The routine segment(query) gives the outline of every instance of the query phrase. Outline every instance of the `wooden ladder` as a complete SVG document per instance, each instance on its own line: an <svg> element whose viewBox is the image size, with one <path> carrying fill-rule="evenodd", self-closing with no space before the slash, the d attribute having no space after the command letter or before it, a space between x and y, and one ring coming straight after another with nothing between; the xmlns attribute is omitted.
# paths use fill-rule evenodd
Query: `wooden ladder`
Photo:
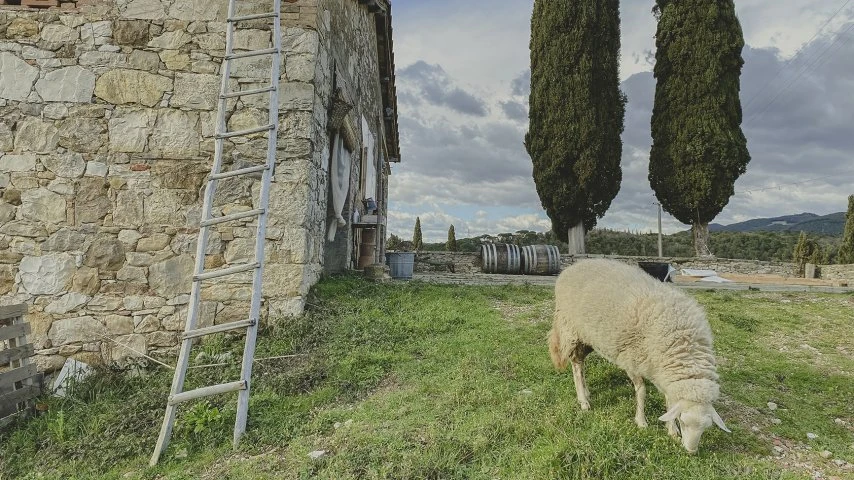
<svg viewBox="0 0 854 480"><path fill-rule="evenodd" d="M218 105L214 161L205 191L187 319L171 389L162 426L150 463L154 466L168 446L175 421L178 404L192 400L217 394L238 391L238 404L233 441L237 445L246 428L252 369L260 314L265 237L270 186L275 166L278 125L278 96L281 55L281 25L280 20L281 0L272 0L272 12L236 16L237 0L229 0L227 17L226 50L222 68L222 79ZM245 333L245 341L240 378L231 382L183 391L193 342L199 337L228 331L239 331ZM247 271L253 272L251 305L246 319L203 328L197 328L200 311L200 296L202 283ZM211 227L224 223L257 218L254 259L247 264L205 271L205 253ZM261 187L256 209L217 217L212 216L212 205L218 181L227 178L261 174ZM266 160L265 164L222 171L224 140L252 135L265 132L268 136ZM226 120L228 100L251 95L266 95L269 100L269 120L265 126L228 132ZM233 60L267 55L271 61L269 86L229 92ZM235 53L233 49L236 24L261 19L270 19L271 43L270 48Z"/></svg>

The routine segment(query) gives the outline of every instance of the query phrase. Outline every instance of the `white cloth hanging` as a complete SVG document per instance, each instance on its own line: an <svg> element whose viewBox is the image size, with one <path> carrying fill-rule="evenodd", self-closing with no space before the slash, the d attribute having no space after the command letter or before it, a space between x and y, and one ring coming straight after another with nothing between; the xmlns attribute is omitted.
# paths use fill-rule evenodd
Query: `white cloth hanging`
<svg viewBox="0 0 854 480"><path fill-rule="evenodd" d="M332 199L334 218L330 219L328 230L328 241L334 241L338 226L342 227L348 225L343 216L343 210L350 184L351 158L351 154L345 147L342 136L337 132L333 140L331 178Z"/></svg>
<svg viewBox="0 0 854 480"><path fill-rule="evenodd" d="M371 198L377 200L377 172L375 154L374 150L375 146L375 142L374 135L370 132L370 127L366 119L362 116L362 135L363 149L365 150L364 169L362 173L365 179L364 199Z"/></svg>

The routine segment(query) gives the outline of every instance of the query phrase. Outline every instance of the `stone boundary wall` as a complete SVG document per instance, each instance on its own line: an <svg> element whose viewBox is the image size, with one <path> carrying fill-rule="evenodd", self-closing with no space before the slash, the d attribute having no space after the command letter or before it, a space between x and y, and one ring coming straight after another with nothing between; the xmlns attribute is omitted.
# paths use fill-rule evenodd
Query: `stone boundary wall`
<svg viewBox="0 0 854 480"><path fill-rule="evenodd" d="M639 262L668 262L676 268L709 269L722 273L741 274L767 274L793 277L795 270L794 264L785 262L774 262L716 258L710 259L688 258L672 258L617 256L593 255L586 255L582 258L589 258L603 257L616 259L635 264ZM481 257L479 252L418 252L414 271L421 273L433 272L472 273L481 272ZM854 266L822 266L823 278L829 278L826 273L830 268L834 275L844 275L845 268L834 269L831 267L848 267L850 276L854 278ZM576 258L583 257L563 254L560 259L563 267L572 264Z"/></svg>
<svg viewBox="0 0 854 480"><path fill-rule="evenodd" d="M40 370L56 370L69 356L91 363L131 361L137 351L158 356L173 355L185 317L203 190L211 161L221 58L224 54L225 1L189 0L96 1L75 11L0 7L0 228L0 305L27 303ZM281 71L279 158L271 194L265 273L265 315L277 316L300 313L309 288L321 275L325 211L325 178L317 125L325 125L326 111L314 86L330 80L319 72L318 0L286 0L283 4L283 63ZM203 289L201 325L241 319L248 311L249 273ZM208 268L244 263L251 259L255 224L229 224L213 231L205 262ZM257 178L221 181L215 204L217 213L229 214L252 209L260 184ZM238 167L263 162L267 140L260 137L226 142L226 162ZM231 104L230 130L266 124L265 98L258 96ZM252 88L269 83L269 58L235 61L233 87ZM251 22L235 34L236 49L267 48L269 32ZM269 10L268 2L257 2L239 14Z"/></svg>
<svg viewBox="0 0 854 480"><path fill-rule="evenodd" d="M820 266L820 278L831 280L840 280L854 282L854 265L847 264L845 265L824 265Z"/></svg>
<svg viewBox="0 0 854 480"><path fill-rule="evenodd" d="M653 257L610 256L598 255L589 255L588 258L601 257L611 258L634 264L641 262L667 262L677 269L687 268L692 269L704 269L713 270L718 273L751 275L755 274L772 275L791 277L795 275L796 269L794 264L786 262L778 262L751 260L715 258L706 259L700 258L688 258L668 257L661 259ZM566 265L572 263L572 256L562 254L562 263Z"/></svg>
<svg viewBox="0 0 854 480"><path fill-rule="evenodd" d="M419 273L434 272L463 273L472 273L481 272L482 261L480 253L462 252L417 252L415 261L414 271Z"/></svg>

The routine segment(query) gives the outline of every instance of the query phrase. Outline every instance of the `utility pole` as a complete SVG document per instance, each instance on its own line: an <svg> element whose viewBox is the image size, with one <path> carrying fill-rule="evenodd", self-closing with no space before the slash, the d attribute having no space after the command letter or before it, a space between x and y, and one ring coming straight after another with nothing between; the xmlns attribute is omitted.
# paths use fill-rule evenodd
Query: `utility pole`
<svg viewBox="0 0 854 480"><path fill-rule="evenodd" d="M662 231L662 207L660 202L656 202L658 209L658 257L663 259L663 252Z"/></svg>

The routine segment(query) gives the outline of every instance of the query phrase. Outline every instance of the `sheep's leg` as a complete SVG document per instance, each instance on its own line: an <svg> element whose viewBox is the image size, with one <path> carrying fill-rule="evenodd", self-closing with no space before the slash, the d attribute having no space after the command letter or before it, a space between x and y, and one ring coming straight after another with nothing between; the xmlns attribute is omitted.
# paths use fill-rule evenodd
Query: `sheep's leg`
<svg viewBox="0 0 854 480"><path fill-rule="evenodd" d="M637 402L635 420L639 427L644 428L648 426L648 424L645 418L645 402L646 388L644 380L642 376L629 376L634 386Z"/></svg>
<svg viewBox="0 0 854 480"><path fill-rule="evenodd" d="M677 426L676 420L670 420L665 422L667 428L668 434L672 437L677 439L680 438L680 434L679 430ZM665 395L665 399L668 412L673 405L670 400L670 398Z"/></svg>
<svg viewBox="0 0 854 480"><path fill-rule="evenodd" d="M583 365L584 360L588 354L592 351L592 348L585 344L580 342L576 342L571 350L570 357L573 372L573 376L578 400L581 406L582 410L590 410L590 396L584 376Z"/></svg>
<svg viewBox="0 0 854 480"><path fill-rule="evenodd" d="M589 392L587 389L583 373L583 360L578 360L573 358L571 363L572 363L573 376L578 400L582 410L590 410L589 396Z"/></svg>

